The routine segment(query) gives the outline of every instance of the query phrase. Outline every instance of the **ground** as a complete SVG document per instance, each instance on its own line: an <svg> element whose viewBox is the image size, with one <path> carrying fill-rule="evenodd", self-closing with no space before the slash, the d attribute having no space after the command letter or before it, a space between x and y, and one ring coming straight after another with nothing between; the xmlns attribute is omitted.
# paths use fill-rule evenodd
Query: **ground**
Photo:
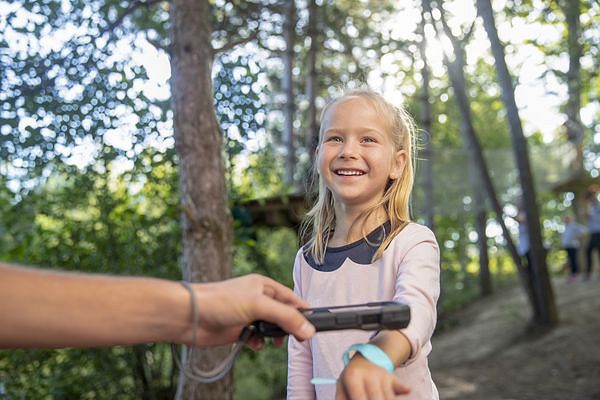
<svg viewBox="0 0 600 400"><path fill-rule="evenodd" d="M531 312L521 286L502 290L490 297L479 301L452 317L452 327L442 331L433 337L433 350L429 357L431 372L440 393L440 399L483 400L520 400L533 399L556 400L585 400L600 399L600 279L594 277L591 281L567 283L563 278L553 281L554 294L559 313L560 322L555 328L548 330L532 329L529 323Z"/></svg>

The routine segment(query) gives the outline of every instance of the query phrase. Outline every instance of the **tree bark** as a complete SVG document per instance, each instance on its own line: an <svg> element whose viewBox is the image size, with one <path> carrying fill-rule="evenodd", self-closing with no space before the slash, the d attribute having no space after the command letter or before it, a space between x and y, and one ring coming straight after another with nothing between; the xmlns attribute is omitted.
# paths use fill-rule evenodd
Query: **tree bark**
<svg viewBox="0 0 600 400"><path fill-rule="evenodd" d="M175 0L170 3L171 47L171 97L173 113L175 144L179 162L180 174L179 180L182 212L183 244L182 266L184 279L195 282L204 282L221 280L231 276L231 247L233 235L232 220L228 204L224 172L222 136L219 131L213 103L211 73L213 58L211 39L210 7L206 0ZM224 379L211 385L201 385L187 379L184 375L180 374L177 399L232 399L232 374ZM192 362L195 367L206 370L215 366L230 351L228 347L210 350L194 349Z"/></svg>
<svg viewBox="0 0 600 400"><path fill-rule="evenodd" d="M523 131L514 95L514 90L511 77L505 59L504 48L498 36L494 19L493 11L490 0L477 0L478 14L482 17L487 34L491 44L491 48L495 61L495 65L502 94L502 99L507 111L507 116L512 138L514 155L518 169L530 241L531 275L533 280L534 296L540 307L539 314L535 316L535 322L544 325L555 325L558 321L558 316L555 304L553 291L546 262L546 253L543 245L539 214L536 199L535 188L528 155L528 146Z"/></svg>
<svg viewBox="0 0 600 400"><path fill-rule="evenodd" d="M475 220L475 228L477 235L477 245L479 257L479 283L480 293L483 298L492 294L492 285L491 274L489 268L489 257L486 232L487 222L486 208L484 195L479 191L482 185L478 168L473 162L473 158L470 158L471 166L469 176L473 194L473 209Z"/></svg>
<svg viewBox="0 0 600 400"><path fill-rule="evenodd" d="M425 33L425 10L423 9L421 22L419 26L419 32L422 37L420 48L420 53L423 66L421 70L422 79L420 120L422 129L425 136L423 154L424 161L423 164L424 188L424 209L426 225L435 233L434 219L435 211L433 179L433 159L434 157L432 143L432 116L429 90L430 82L430 75L426 50L427 43Z"/></svg>
<svg viewBox="0 0 600 400"><path fill-rule="evenodd" d="M285 2L284 29L283 34L286 45L286 49L283 55L283 62L284 66L283 70L282 89L285 95L283 141L286 151L285 174L284 179L285 183L291 186L294 184L294 179L296 159L295 154L294 131L295 100L294 96L293 83L294 48L295 40L296 13L295 0L290 0Z"/></svg>
<svg viewBox="0 0 600 400"><path fill-rule="evenodd" d="M567 120L565 125L567 138L572 143L575 148L576 156L571 168L572 176L575 178L584 176L583 157L583 145L584 129L580 114L581 110L581 60L582 53L580 16L581 12L580 0L560 0L558 3L565 16L567 27L567 45L569 57L569 67L566 75L568 95L566 107ZM574 193L573 207L576 218L581 223L585 223L586 206L585 193L586 189L582 187Z"/></svg>
<svg viewBox="0 0 600 400"><path fill-rule="evenodd" d="M310 38L310 46L307 57L307 70L306 93L308 104L308 114L307 118L308 126L305 145L311 156L312 156L318 145L319 126L317 114L316 100L318 87L318 78L316 65L317 63L317 56L319 47L318 42L318 16L319 9L316 0L310 0L308 7L309 15L308 30L308 34Z"/></svg>
<svg viewBox="0 0 600 400"><path fill-rule="evenodd" d="M568 139L576 146L577 151L577 155L575 163L573 167L575 175L583 173L583 156L582 152L583 132L583 126L580 115L581 107L581 79L580 75L581 67L580 61L582 53L582 46L580 42L580 33L581 29L579 17L581 13L579 0L562 0L558 2L565 16L567 24L569 67L566 75L568 94L566 109L567 119L566 126Z"/></svg>

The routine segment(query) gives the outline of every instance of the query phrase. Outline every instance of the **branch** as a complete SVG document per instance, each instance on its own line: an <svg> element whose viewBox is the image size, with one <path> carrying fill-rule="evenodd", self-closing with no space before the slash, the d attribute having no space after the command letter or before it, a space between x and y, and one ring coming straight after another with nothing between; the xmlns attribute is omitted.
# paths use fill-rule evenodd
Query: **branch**
<svg viewBox="0 0 600 400"><path fill-rule="evenodd" d="M225 52L239 45L247 43L257 38L258 34L258 30L247 37L243 38L238 38L238 40L233 41L226 44L219 48L215 49L213 49L213 55L215 55L219 53Z"/></svg>
<svg viewBox="0 0 600 400"><path fill-rule="evenodd" d="M98 37L102 36L106 33L114 29L123 22L126 17L138 9L142 7L148 8L164 0L148 0L144 1L140 0L136 0L132 6L128 8L111 23L104 29L99 33Z"/></svg>
<svg viewBox="0 0 600 400"><path fill-rule="evenodd" d="M156 40L149 38L147 33L146 31L145 39L146 41L156 48L164 51L168 54L170 55L171 53L171 46L169 45L165 45Z"/></svg>
<svg viewBox="0 0 600 400"><path fill-rule="evenodd" d="M454 43L458 41L459 41L452 33L452 31L447 22L445 16L444 11L442 5L439 5L438 9L440 13L440 21L442 25L444 32L449 39Z"/></svg>
<svg viewBox="0 0 600 400"><path fill-rule="evenodd" d="M463 39L465 43L469 41L470 41L471 38L473 34L475 26L475 20L470 26L463 38Z"/></svg>

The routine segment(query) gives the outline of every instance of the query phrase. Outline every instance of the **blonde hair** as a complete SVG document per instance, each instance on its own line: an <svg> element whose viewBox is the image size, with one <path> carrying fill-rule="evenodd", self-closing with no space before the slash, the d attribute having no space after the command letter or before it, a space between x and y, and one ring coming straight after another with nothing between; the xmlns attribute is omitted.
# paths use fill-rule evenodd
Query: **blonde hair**
<svg viewBox="0 0 600 400"><path fill-rule="evenodd" d="M369 89L354 89L345 92L342 96L329 102L321 112L321 122L327 111L334 105L348 99L357 97L365 100L387 121L390 135L394 145L394 151L405 150L407 155L406 164L401 176L397 179L390 179L387 184L382 198L378 203L364 211L361 215L367 219L383 206L390 221L390 232L386 234L373 257L373 261L379 258L393 239L410 221L410 211L409 206L414 178L414 160L416 133L415 125L412 118L403 107L394 105L389 102L381 95ZM335 228L334 198L331 192L326 186L323 180L319 175L318 180L318 196L314 205L304 218L301 230L301 237L310 237L308 251L314 260L319 264L323 264L328 241ZM323 136L323 124L321 123L319 134L319 145L321 145ZM313 171L313 185L318 175L315 164ZM365 240L368 233L364 231L364 225L361 232Z"/></svg>

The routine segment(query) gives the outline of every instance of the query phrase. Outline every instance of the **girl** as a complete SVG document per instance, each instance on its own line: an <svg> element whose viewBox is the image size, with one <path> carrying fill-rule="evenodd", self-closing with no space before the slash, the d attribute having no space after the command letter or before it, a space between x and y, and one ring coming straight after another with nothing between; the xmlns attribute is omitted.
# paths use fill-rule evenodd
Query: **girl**
<svg viewBox="0 0 600 400"><path fill-rule="evenodd" d="M413 183L414 124L405 111L390 104L381 96L369 90L353 90L328 104L322 111L319 143L316 153L316 172L319 177L319 194L317 202L307 215L306 227L311 231L311 240L298 251L294 267L295 291L313 307L321 307L391 300L410 305L412 320L406 329L395 331L367 332L355 330L321 333L305 343L290 338L288 353L288 399L393 399L396 394L410 393L402 399L438 399L438 394L428 369L427 356L431 350L430 338L436 324L436 305L439 294L439 250L433 233L426 227L410 222L409 201ZM345 367L341 357L351 345L366 342L374 345L394 374L356 353ZM337 385L311 385L311 378L337 378Z"/></svg>

